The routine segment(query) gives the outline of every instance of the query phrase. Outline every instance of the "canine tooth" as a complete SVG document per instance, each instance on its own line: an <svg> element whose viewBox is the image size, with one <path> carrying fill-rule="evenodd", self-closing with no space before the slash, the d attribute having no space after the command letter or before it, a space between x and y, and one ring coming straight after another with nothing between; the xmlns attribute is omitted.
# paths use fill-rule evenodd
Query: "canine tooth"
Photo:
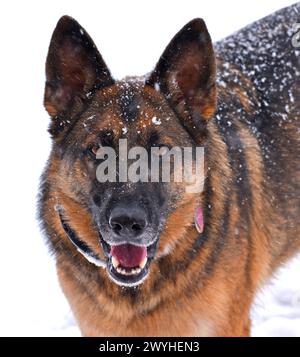
<svg viewBox="0 0 300 357"><path fill-rule="evenodd" d="M119 264L119 262L117 258L113 256L112 257L112 266L113 264L114 268L118 268Z"/></svg>
<svg viewBox="0 0 300 357"><path fill-rule="evenodd" d="M142 270L145 266L147 262L147 257L145 257L139 265L139 266Z"/></svg>

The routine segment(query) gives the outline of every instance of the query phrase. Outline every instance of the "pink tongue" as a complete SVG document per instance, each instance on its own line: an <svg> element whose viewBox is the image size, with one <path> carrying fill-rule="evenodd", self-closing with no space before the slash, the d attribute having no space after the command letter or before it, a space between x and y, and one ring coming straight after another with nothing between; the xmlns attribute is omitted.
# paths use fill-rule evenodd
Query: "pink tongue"
<svg viewBox="0 0 300 357"><path fill-rule="evenodd" d="M129 244L122 244L124 245L112 246L111 249L111 255L117 258L121 266L127 268L133 268L139 266L139 265L146 256L147 258L147 249L146 247L142 247L136 246Z"/></svg>

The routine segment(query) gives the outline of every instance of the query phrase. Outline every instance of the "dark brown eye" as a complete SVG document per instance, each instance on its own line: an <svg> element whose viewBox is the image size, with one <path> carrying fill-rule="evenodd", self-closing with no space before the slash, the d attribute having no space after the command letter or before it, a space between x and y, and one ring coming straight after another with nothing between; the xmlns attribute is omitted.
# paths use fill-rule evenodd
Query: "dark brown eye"
<svg viewBox="0 0 300 357"><path fill-rule="evenodd" d="M159 147L160 156L164 156L168 154L169 152L169 147L164 145L163 145Z"/></svg>
<svg viewBox="0 0 300 357"><path fill-rule="evenodd" d="M102 131L98 137L98 143L91 144L88 149L87 151L88 151L89 156L95 159L97 158L97 154L102 147L111 147L113 144L113 138L114 140L113 132L111 131Z"/></svg>
<svg viewBox="0 0 300 357"><path fill-rule="evenodd" d="M154 146L155 150L154 148L153 153L156 156L162 156L160 157L167 155L169 153L170 149L171 148L167 145L163 144L159 144Z"/></svg>
<svg viewBox="0 0 300 357"><path fill-rule="evenodd" d="M100 144L95 144L91 146L88 149L88 154L94 159L96 158L98 150L102 147L101 146Z"/></svg>
<svg viewBox="0 0 300 357"><path fill-rule="evenodd" d="M97 152L99 148L99 146L93 146L91 149L92 152L96 157L97 153Z"/></svg>

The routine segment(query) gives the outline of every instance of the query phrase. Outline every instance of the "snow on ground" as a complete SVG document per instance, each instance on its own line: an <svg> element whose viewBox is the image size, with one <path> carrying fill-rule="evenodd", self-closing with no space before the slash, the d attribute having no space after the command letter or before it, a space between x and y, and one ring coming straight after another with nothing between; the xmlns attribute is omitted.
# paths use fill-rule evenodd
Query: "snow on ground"
<svg viewBox="0 0 300 357"><path fill-rule="evenodd" d="M69 0L55 0L39 2L32 0L13 0L0 3L0 26L1 54L0 78L1 118L0 143L1 181L0 189L1 229L0 272L0 336L79 336L79 331L75 324L69 307L58 285L53 259L49 255L42 239L35 216L38 181L50 149L50 140L47 134L48 118L42 106L44 83L44 64L51 34L59 17L67 13L76 18L91 34L115 76L119 78L125 75L147 73L154 65L169 40L186 22L195 17L204 17L214 40L218 40L243 26L293 2L288 0L278 0L266 1L256 0L240 2L229 0L225 2L192 0L185 2L174 0L144 2L136 0L83 1ZM300 256L277 276L276 280L258 297L253 314L254 319L253 336L300 336Z"/></svg>
<svg viewBox="0 0 300 357"><path fill-rule="evenodd" d="M300 263L300 256L298 255L283 268L277 272L276 277L263 290L257 297L252 313L253 324L252 335L255 336L293 336L291 337L300 336L300 285L299 281Z"/></svg>

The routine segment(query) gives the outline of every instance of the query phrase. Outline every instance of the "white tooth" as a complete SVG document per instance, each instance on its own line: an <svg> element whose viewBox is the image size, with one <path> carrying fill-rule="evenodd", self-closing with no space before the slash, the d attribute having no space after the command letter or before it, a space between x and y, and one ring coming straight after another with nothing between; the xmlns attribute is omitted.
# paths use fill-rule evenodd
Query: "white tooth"
<svg viewBox="0 0 300 357"><path fill-rule="evenodd" d="M139 266L142 270L145 266L147 262L147 257L145 257L139 265Z"/></svg>
<svg viewBox="0 0 300 357"><path fill-rule="evenodd" d="M126 269L124 269L119 266L116 268L116 269L118 273L124 275L128 275L128 271L127 273Z"/></svg>
<svg viewBox="0 0 300 357"><path fill-rule="evenodd" d="M114 265L118 273L124 275L128 276L129 275L136 275L140 273L142 269L138 267L137 268L133 268L129 270L125 269L120 266L118 260L117 263L118 261L118 266L116 266ZM147 258L146 261L143 266L145 266L145 265L147 261Z"/></svg>
<svg viewBox="0 0 300 357"><path fill-rule="evenodd" d="M112 266L113 264L114 268L117 268L119 266L119 262L117 258L114 256L113 255L111 260L112 262Z"/></svg>
<svg viewBox="0 0 300 357"><path fill-rule="evenodd" d="M131 275L136 275L140 273L141 271L141 269L140 268L136 268L131 270Z"/></svg>

